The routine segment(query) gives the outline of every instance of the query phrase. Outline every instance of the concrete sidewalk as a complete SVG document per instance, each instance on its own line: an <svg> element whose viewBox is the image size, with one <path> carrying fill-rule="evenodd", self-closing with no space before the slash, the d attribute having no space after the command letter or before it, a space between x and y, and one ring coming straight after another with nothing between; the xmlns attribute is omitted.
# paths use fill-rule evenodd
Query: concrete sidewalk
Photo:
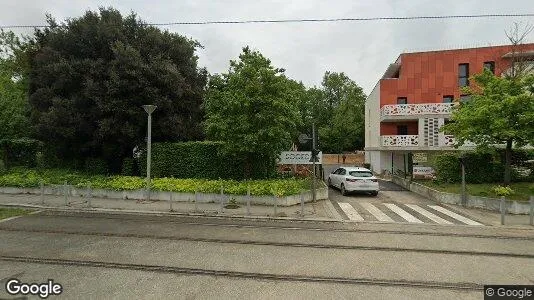
<svg viewBox="0 0 534 300"><path fill-rule="evenodd" d="M239 208L225 208L226 202L222 205L219 203L203 203L186 202L154 200L149 201L143 200L132 200L97 198L69 197L66 200L64 196L50 195L43 196L30 194L0 194L0 205L9 206L20 206L36 208L53 209L82 210L126 212L149 213L168 213L219 216L243 216L263 218L281 218L300 219L333 221L342 219L337 212L329 200L319 200L315 203L305 203L303 207L301 205L297 205L286 207L270 205L271 206L255 205L251 205L248 210L246 204L238 204Z"/></svg>

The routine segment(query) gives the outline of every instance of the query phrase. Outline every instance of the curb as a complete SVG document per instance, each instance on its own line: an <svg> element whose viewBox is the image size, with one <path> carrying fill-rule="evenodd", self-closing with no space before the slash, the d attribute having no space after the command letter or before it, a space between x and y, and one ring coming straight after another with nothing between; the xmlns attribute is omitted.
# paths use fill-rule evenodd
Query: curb
<svg viewBox="0 0 534 300"><path fill-rule="evenodd" d="M77 208L70 208L52 207L37 205L9 203L0 204L0 207L17 207L38 209L42 211L67 212L68 213L95 213L115 215L130 215L153 216L177 216L200 217L226 219L263 220L284 221L314 222L329 223L342 223L342 222L334 219L322 218L300 218L282 217L260 216L232 215L227 215L215 213L210 214L202 213L195 213L193 212L189 213L165 211L150 211L128 210L97 208L87 208L83 209Z"/></svg>

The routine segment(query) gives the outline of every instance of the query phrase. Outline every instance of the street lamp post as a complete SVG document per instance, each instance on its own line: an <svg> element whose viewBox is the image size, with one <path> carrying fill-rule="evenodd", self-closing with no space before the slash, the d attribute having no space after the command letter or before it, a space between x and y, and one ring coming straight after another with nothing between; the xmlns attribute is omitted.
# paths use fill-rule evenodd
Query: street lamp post
<svg viewBox="0 0 534 300"><path fill-rule="evenodd" d="M151 136L152 114L155 110L158 107L154 105L143 105L144 110L147 112L148 116L148 121L147 152L147 201L150 201L151 185L150 179L151 161Z"/></svg>

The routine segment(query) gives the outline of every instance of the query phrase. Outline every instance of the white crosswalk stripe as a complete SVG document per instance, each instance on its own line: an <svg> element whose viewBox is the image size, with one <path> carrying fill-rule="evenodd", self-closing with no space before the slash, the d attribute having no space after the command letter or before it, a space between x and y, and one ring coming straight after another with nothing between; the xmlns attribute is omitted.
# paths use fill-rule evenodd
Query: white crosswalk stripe
<svg viewBox="0 0 534 300"><path fill-rule="evenodd" d="M387 222L394 222L394 220L389 217L376 207L370 203L361 203L362 207L363 207L373 215L378 221Z"/></svg>
<svg viewBox="0 0 534 300"><path fill-rule="evenodd" d="M364 220L353 207L349 203L345 203L339 202L341 203L338 203L340 207L350 220L360 221L364 221Z"/></svg>
<svg viewBox="0 0 534 300"><path fill-rule="evenodd" d="M384 205L401 217L407 221L411 223L424 223L424 222L415 217L396 205L391 203L384 203Z"/></svg>
<svg viewBox="0 0 534 300"><path fill-rule="evenodd" d="M480 223L467 218L455 213L440 206L434 205L429 205L429 207L442 213L463 223L469 225L475 225L482 226L484 225Z"/></svg>
<svg viewBox="0 0 534 300"><path fill-rule="evenodd" d="M405 204L406 206L420 214L433 221L438 224L453 224L453 223L442 218L424 209L417 205L413 204Z"/></svg>

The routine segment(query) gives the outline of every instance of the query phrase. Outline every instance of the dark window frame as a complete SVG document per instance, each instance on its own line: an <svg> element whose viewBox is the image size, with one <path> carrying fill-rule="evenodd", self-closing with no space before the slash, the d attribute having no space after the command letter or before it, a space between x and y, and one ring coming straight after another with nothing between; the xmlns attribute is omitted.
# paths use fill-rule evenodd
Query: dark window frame
<svg viewBox="0 0 534 300"><path fill-rule="evenodd" d="M442 101L442 103L453 103L454 101L454 95L444 95ZM450 101L445 101L447 98L447 100L450 99Z"/></svg>
<svg viewBox="0 0 534 300"><path fill-rule="evenodd" d="M397 104L399 105L404 104L408 104L408 100L407 97L397 97ZM398 103L400 102L406 102L404 103Z"/></svg>
<svg viewBox="0 0 534 300"><path fill-rule="evenodd" d="M458 65L458 85L461 87L469 86L469 63L462 63ZM465 67L465 69L461 69L464 67Z"/></svg>
<svg viewBox="0 0 534 300"><path fill-rule="evenodd" d="M485 69L489 69L494 75L495 73L495 61L487 61L483 63L483 68Z"/></svg>

